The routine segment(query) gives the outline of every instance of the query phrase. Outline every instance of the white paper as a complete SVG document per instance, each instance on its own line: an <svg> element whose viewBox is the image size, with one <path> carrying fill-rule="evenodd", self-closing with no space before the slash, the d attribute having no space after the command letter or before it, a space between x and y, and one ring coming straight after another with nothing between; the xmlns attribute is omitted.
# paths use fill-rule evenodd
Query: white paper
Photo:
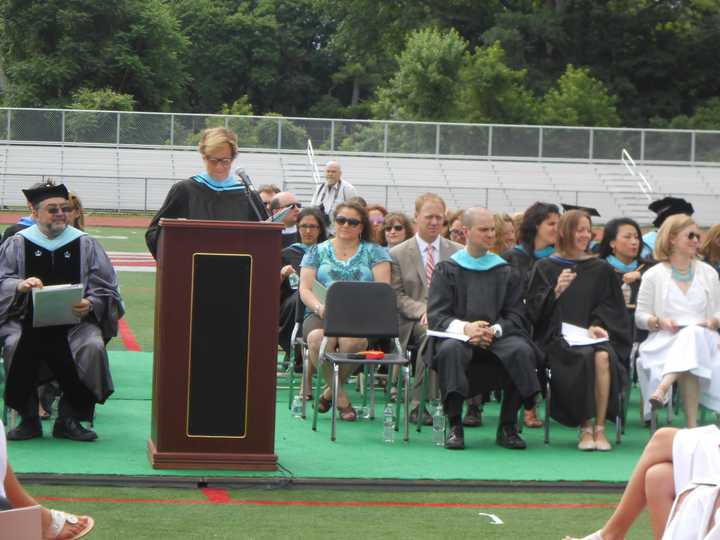
<svg viewBox="0 0 720 540"><path fill-rule="evenodd" d="M703 320L692 317L688 315L689 316L682 316L674 319L675 323L680 327L684 327L697 325L703 322Z"/></svg>
<svg viewBox="0 0 720 540"><path fill-rule="evenodd" d="M65 284L61 285L46 286L40 289L36 288L32 288L33 312L33 327L40 327L71 324L77 324L81 320L73 314L72 307L81 301L84 288L82 284Z"/></svg>
<svg viewBox="0 0 720 540"><path fill-rule="evenodd" d="M435 331L433 330L427 330L426 334L429 336L444 338L449 338L458 340L463 342L467 342L470 339L468 335L450 332Z"/></svg>
<svg viewBox="0 0 720 540"><path fill-rule="evenodd" d="M608 338L592 338L589 334L588 329L584 328L568 323L562 322L561 330L563 337L570 346L581 346L607 342Z"/></svg>
<svg viewBox="0 0 720 540"><path fill-rule="evenodd" d="M321 283L316 279L313 283L312 287L312 291L315 296L320 303L325 304L327 295L327 288Z"/></svg>

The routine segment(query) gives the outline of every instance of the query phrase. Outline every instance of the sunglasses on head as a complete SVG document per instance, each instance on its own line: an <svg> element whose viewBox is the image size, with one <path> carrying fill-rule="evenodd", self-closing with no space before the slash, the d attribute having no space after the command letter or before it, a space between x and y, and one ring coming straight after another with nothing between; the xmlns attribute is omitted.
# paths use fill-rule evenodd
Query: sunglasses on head
<svg viewBox="0 0 720 540"><path fill-rule="evenodd" d="M348 225L352 227L356 227L361 224L361 220L354 218L350 218L340 215L342 216L337 216L335 220L336 224L341 225Z"/></svg>
<svg viewBox="0 0 720 540"><path fill-rule="evenodd" d="M399 232L403 230L404 226L400 224L397 224L393 225L388 225L384 227L384 230L388 232L392 230Z"/></svg>
<svg viewBox="0 0 720 540"><path fill-rule="evenodd" d="M72 206L68 205L66 206L50 206L45 208L46 211L50 214L54 215L58 213L62 212L66 214L71 212L74 210Z"/></svg>

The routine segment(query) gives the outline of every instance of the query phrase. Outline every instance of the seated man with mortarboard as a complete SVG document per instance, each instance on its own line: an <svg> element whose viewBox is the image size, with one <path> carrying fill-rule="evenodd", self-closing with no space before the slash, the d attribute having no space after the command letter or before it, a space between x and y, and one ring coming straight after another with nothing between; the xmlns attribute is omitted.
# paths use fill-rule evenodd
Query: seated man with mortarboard
<svg viewBox="0 0 720 540"><path fill-rule="evenodd" d="M71 208L66 187L62 184L55 186L48 185L23 191L32 207L32 215L36 223L12 236L0 247L0 335L7 372L5 399L6 405L20 412L21 423L8 433L8 440L23 440L43 436L38 413L36 387L49 379L57 379L63 393L53 431L55 437L88 442L97 438L96 432L83 427L79 422L92 420L95 404L104 402L114 390L104 343L117 334L117 324L124 312L114 271L106 253L96 240L68 224ZM73 307L73 313L80 320L77 324L33 327L32 289L61 284L83 284L83 299Z"/></svg>

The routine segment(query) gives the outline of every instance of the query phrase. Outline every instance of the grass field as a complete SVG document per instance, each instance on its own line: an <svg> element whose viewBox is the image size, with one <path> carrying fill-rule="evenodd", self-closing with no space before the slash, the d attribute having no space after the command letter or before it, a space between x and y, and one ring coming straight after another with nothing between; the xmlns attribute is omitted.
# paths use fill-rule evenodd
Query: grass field
<svg viewBox="0 0 720 540"><path fill-rule="evenodd" d="M29 491L48 506L94 517L97 523L92 539L155 539L164 538L209 539L308 537L320 539L397 537L402 538L509 538L558 539L569 533L583 535L596 530L610 514L619 497L619 493L540 491L519 492L498 490L444 491L421 489L330 489L291 487L269 489L257 488L206 492L197 488L165 488L29 485ZM152 351L153 341L155 274L148 272L119 272L118 277L127 312L125 322L142 351ZM145 252L144 229L120 228L90 228L88 232L98 238L108 252ZM643 516L629 539L649 538L647 517ZM108 346L114 350L126 350L123 340L116 338Z"/></svg>

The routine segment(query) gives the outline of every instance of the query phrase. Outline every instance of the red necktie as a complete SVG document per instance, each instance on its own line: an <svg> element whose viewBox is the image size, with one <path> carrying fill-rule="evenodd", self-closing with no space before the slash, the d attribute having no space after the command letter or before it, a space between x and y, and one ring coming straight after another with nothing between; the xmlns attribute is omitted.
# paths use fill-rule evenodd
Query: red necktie
<svg viewBox="0 0 720 540"><path fill-rule="evenodd" d="M428 245L427 250L427 254L425 267L428 289L430 285L435 265L433 251L434 253L434 248L432 245Z"/></svg>

